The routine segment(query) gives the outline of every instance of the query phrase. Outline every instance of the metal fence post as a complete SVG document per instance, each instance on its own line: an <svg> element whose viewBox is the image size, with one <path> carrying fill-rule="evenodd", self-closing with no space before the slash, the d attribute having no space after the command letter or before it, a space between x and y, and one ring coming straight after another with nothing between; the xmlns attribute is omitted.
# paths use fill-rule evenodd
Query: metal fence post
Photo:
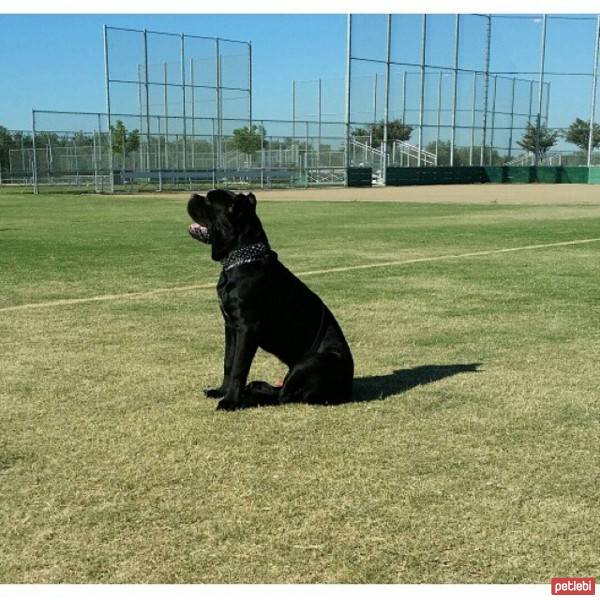
<svg viewBox="0 0 600 600"><path fill-rule="evenodd" d="M373 95L373 124L374 126L377 122L377 93L378 79L378 75L376 72L374 76Z"/></svg>
<svg viewBox="0 0 600 600"><path fill-rule="evenodd" d="M36 148L36 127L35 110L32 109L32 170L32 174L33 194L39 194L38 181L37 155Z"/></svg>
<svg viewBox="0 0 600 600"><path fill-rule="evenodd" d="M190 108L191 122L191 166L192 170L195 169L195 99L194 76L194 61L193 57L190 57L190 96L191 104Z"/></svg>
<svg viewBox="0 0 600 600"><path fill-rule="evenodd" d="M508 159L510 160L512 156L513 131L514 123L514 113L515 91L516 80L513 76L512 83L511 104L509 136L508 153Z"/></svg>
<svg viewBox="0 0 600 600"><path fill-rule="evenodd" d="M491 55L491 45L492 23L491 15L487 15L486 38L485 63L484 80L483 114L481 149L480 152L480 166L483 166L487 136L487 118L488 108L489 86L489 71Z"/></svg>
<svg viewBox="0 0 600 600"><path fill-rule="evenodd" d="M47 172L47 176L49 181L53 181L51 175L52 177L52 155L51 144L49 139L47 139L46 144L46 150ZM93 145L93 160L96 160L95 154L96 150L95 148L96 140L94 133L92 137ZM95 185L96 183L96 174L95 172Z"/></svg>
<svg viewBox="0 0 600 600"><path fill-rule="evenodd" d="M185 36L182 32L180 35L180 67L181 75L182 97L182 114L183 124L182 128L183 134L183 146L182 150L183 154L183 171L187 171L187 135L186 112L186 88L185 65Z"/></svg>
<svg viewBox="0 0 600 600"><path fill-rule="evenodd" d="M77 186L79 183L79 163L77 150L77 146L75 138L73 138L73 147L75 163L76 177L75 181Z"/></svg>
<svg viewBox="0 0 600 600"><path fill-rule="evenodd" d="M421 53L420 70L421 74L420 89L419 118L418 145L418 151L417 166L421 167L421 159L423 139L424 98L425 92L425 72L426 50L426 39L427 19L427 15L423 13L422 18L421 47Z"/></svg>
<svg viewBox="0 0 600 600"><path fill-rule="evenodd" d="M406 100L407 78L407 71L405 70L403 71L402 86L403 93L402 98L402 123L406 125Z"/></svg>
<svg viewBox="0 0 600 600"><path fill-rule="evenodd" d="M217 163L220 167L222 163L222 126L221 103L221 66L220 43L219 37L215 39L216 73L216 107L217 129Z"/></svg>
<svg viewBox="0 0 600 600"><path fill-rule="evenodd" d="M539 88L538 108L537 117L536 146L534 161L535 166L538 166L541 152L540 144L541 124L541 117L543 101L543 90L545 62L545 49L546 41L547 19L547 15L543 14L542 36L541 45L540 68L539 77L540 75Z"/></svg>
<svg viewBox="0 0 600 600"><path fill-rule="evenodd" d="M494 140L495 134L496 109L497 89L497 75L492 76L494 80L493 87L492 114L492 118L490 139L490 146L489 161L490 165L493 165Z"/></svg>
<svg viewBox="0 0 600 600"><path fill-rule="evenodd" d="M307 120L305 123L305 154L304 158L305 164L305 187L308 187L309 183L308 178L308 171L309 165L308 158L309 136L309 124Z"/></svg>
<svg viewBox="0 0 600 600"><path fill-rule="evenodd" d="M528 119L528 123L531 123L532 118L533 102L533 91L534 81L530 79L529 84L529 102Z"/></svg>
<svg viewBox="0 0 600 600"><path fill-rule="evenodd" d="M142 66L138 63L137 67L138 82L138 100L139 122L140 142L138 151L139 155L139 159L140 169L141 170L143 162L143 146L141 142L144 132L143 116L142 87Z"/></svg>
<svg viewBox="0 0 600 600"><path fill-rule="evenodd" d="M108 39L107 26L103 24L104 55L105 69L105 88L107 112L108 132L108 136L109 146L108 153L110 177L109 178L109 193L114 193L114 162L112 138L111 108L110 91L110 81Z"/></svg>
<svg viewBox="0 0 600 600"><path fill-rule="evenodd" d="M453 79L452 119L451 126L450 157L450 166L454 166L455 145L456 137L456 120L457 104L458 82L459 52L460 19L460 14L455 14L454 54Z"/></svg>
<svg viewBox="0 0 600 600"><path fill-rule="evenodd" d="M295 133L296 117L296 82L295 78L292 82L292 139L295 139L296 131Z"/></svg>
<svg viewBox="0 0 600 600"><path fill-rule="evenodd" d="M352 40L352 15L348 13L347 18L346 61L346 75L345 116L346 142L346 170L350 168L351 164L350 149L351 127L351 82ZM346 172L346 186L347 184L347 174Z"/></svg>
<svg viewBox="0 0 600 600"><path fill-rule="evenodd" d="M476 119L475 115L477 94L477 72L473 72L472 100L471 130L470 144L469 153L469 166L473 166L474 135L475 131L475 123Z"/></svg>
<svg viewBox="0 0 600 600"><path fill-rule="evenodd" d="M252 44L250 40L248 43L248 74L249 96L249 118L250 126L252 126L253 118L253 101L252 80L253 76L252 65Z"/></svg>
<svg viewBox="0 0 600 600"><path fill-rule="evenodd" d="M316 155L317 159L317 169L319 169L320 165L321 136L322 126L322 82L320 77L318 80L318 96L317 100L318 108L318 120L317 143L317 151Z"/></svg>
<svg viewBox="0 0 600 600"><path fill-rule="evenodd" d="M165 162L165 167L168 171L169 166L168 149L169 138L168 137L168 76L167 63L165 62L163 63L164 85L164 92L163 99L164 107L165 129L165 142L164 146Z"/></svg>
<svg viewBox="0 0 600 600"><path fill-rule="evenodd" d="M588 141L587 166L591 167L592 155L594 144L593 138L594 136L594 129L596 106L597 84L598 66L598 62L600 51L600 14L597 19L594 62L593 66L592 81L591 115L590 116L590 127Z"/></svg>
<svg viewBox="0 0 600 600"><path fill-rule="evenodd" d="M162 192L162 171L161 148L161 136L160 117L157 117L157 135L158 133L157 142L157 158L158 180L158 191Z"/></svg>
<svg viewBox="0 0 600 600"><path fill-rule="evenodd" d="M25 170L26 156L24 144L24 137L23 133L21 133L20 138L21 162L23 170Z"/></svg>
<svg viewBox="0 0 600 600"><path fill-rule="evenodd" d="M392 14L387 14L386 41L386 62L384 87L385 91L384 106L383 149L381 169L381 175L383 184L385 185L387 176L388 156L388 133L389 111L390 84L391 50L391 40Z"/></svg>
<svg viewBox="0 0 600 600"><path fill-rule="evenodd" d="M212 182L213 190L216 186L216 171L217 167L216 160L216 150L215 127L215 122L214 118L211 118L212 142Z"/></svg>
<svg viewBox="0 0 600 600"><path fill-rule="evenodd" d="M437 119L436 126L437 124L435 145L436 163L438 154L440 137L441 119L441 112L442 90L442 76L443 74L441 70L439 73L438 89L437 100Z"/></svg>
<svg viewBox="0 0 600 600"><path fill-rule="evenodd" d="M260 131L261 141L261 173L260 177L261 185L261 189L264 189L265 160L264 131L264 126L261 121Z"/></svg>
<svg viewBox="0 0 600 600"><path fill-rule="evenodd" d="M149 87L148 51L147 34L147 30L144 28L144 71L145 79L144 84L145 88L146 112L147 145L146 154L146 167L149 173L151 170L150 149L151 141L150 122Z"/></svg>
<svg viewBox="0 0 600 600"><path fill-rule="evenodd" d="M103 165L102 160L103 162L102 147L102 135L101 114L97 112L98 136L98 161L100 170L103 171ZM103 182L103 176L100 176L100 184L99 189L95 190L98 192L103 192L104 185Z"/></svg>
<svg viewBox="0 0 600 600"><path fill-rule="evenodd" d="M92 156L94 175L94 188L97 193L98 190L98 171L97 148L97 144L96 135L94 131L92 136L93 148L93 152Z"/></svg>

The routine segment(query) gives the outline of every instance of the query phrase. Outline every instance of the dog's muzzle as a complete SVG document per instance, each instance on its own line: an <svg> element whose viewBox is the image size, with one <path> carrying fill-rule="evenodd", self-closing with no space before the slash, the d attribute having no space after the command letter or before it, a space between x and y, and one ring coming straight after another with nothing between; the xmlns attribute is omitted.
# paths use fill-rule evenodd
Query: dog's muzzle
<svg viewBox="0 0 600 600"><path fill-rule="evenodd" d="M201 242L206 244L210 243L211 239L210 234L207 227L204 226L197 223L192 223L189 228L189 234L195 239Z"/></svg>

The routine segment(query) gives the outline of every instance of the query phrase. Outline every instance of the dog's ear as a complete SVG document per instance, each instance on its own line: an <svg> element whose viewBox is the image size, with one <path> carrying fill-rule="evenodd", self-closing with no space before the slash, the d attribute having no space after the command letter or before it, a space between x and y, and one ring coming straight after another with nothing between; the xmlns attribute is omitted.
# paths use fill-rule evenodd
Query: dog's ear
<svg viewBox="0 0 600 600"><path fill-rule="evenodd" d="M188 201L189 202L204 201L206 198L203 196L199 194L195 193L192 193Z"/></svg>
<svg viewBox="0 0 600 600"><path fill-rule="evenodd" d="M193 208L196 204L197 202L201 202L205 201L205 197L200 195L196 193L193 193L190 197L188 201L187 207L187 211L190 217L194 220L195 216L193 213Z"/></svg>
<svg viewBox="0 0 600 600"><path fill-rule="evenodd" d="M255 195L251 193L247 194L238 194L229 208L229 212L233 217L238 218L255 212L256 204L257 203Z"/></svg>

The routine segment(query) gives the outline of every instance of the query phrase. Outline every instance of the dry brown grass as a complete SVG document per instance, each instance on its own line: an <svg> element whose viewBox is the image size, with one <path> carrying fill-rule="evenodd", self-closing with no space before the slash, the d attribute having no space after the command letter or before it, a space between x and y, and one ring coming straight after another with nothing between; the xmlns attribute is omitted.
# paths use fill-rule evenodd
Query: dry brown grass
<svg viewBox="0 0 600 600"><path fill-rule="evenodd" d="M213 291L201 290L0 313L0 582L545 582L554 575L593 576L600 572L597 544L600 528L599 403L598 263L599 243L318 275L306 281L329 303L348 335L357 366L357 402L338 407L284 406L221 415L198 390L219 380L222 355L222 327ZM7 228L1 233L2 305L181 285L213 279L217 273L205 254L185 238L184 200L44 198L2 203ZM370 261L599 237L600 210L554 207L362 203L301 205L266 203L260 210L282 259L297 271ZM273 358L260 353L251 376L275 381L284 371ZM37 214L39 229L27 226Z"/></svg>

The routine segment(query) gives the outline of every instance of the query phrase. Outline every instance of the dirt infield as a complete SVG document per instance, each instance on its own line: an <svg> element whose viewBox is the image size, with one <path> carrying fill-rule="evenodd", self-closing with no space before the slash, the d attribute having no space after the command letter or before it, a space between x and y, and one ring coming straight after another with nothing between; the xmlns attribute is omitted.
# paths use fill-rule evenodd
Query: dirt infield
<svg viewBox="0 0 600 600"><path fill-rule="evenodd" d="M361 201L433 203L504 204L525 205L600 205L600 186L580 184L471 184L467 185L445 185L362 188L330 188L255 190L260 196L262 201ZM142 197L187 197L190 192L162 193L147 192L134 195Z"/></svg>

